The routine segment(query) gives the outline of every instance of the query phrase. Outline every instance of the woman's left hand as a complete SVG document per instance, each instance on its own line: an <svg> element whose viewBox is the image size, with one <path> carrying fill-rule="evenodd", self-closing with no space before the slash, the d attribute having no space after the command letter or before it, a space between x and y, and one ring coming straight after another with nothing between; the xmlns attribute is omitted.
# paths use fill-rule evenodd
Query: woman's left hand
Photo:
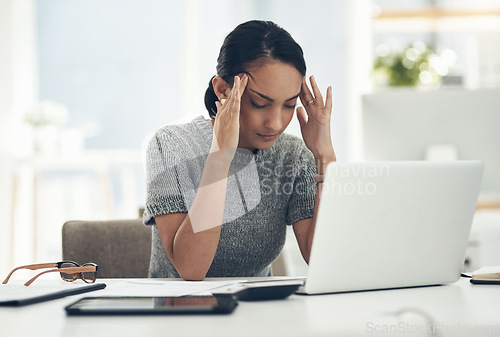
<svg viewBox="0 0 500 337"><path fill-rule="evenodd" d="M332 88L328 87L326 95L326 101L324 101L319 88L313 76L311 76L310 80L312 91L309 88L304 77L302 84L301 91L299 96L302 103L303 107L297 108L297 118L299 122L303 139L306 145L313 154L316 160L335 161L335 155L331 139L330 126L332 107Z"/></svg>

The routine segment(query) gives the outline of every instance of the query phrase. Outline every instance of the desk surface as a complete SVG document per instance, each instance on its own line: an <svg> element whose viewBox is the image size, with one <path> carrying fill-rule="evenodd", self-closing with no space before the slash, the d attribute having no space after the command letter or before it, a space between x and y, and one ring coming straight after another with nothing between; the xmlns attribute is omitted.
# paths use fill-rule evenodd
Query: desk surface
<svg viewBox="0 0 500 337"><path fill-rule="evenodd" d="M460 328L466 336L500 336L500 318L498 308L500 301L500 286L470 284L468 279L462 279L456 283L442 286L350 293L311 296L293 295L285 300L258 302L241 302L234 312L227 316L131 316L67 317L63 308L80 297L98 295L98 291L18 308L0 307L0 336L59 336L63 337L116 336L124 337L132 336L280 336L433 336L432 332L437 336L460 336L456 329ZM105 283L110 284L123 280L115 279L101 279Z"/></svg>

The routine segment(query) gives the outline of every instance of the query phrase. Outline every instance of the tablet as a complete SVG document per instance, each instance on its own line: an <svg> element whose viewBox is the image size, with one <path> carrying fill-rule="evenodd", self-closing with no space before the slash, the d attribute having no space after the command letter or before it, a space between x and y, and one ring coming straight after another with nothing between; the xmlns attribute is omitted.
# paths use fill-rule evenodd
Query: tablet
<svg viewBox="0 0 500 337"><path fill-rule="evenodd" d="M232 296L187 296L183 297L85 297L69 305L65 308L67 315L122 315L130 314L134 315L169 314L228 314L232 312L237 305L237 300Z"/></svg>
<svg viewBox="0 0 500 337"><path fill-rule="evenodd" d="M304 279L286 279L282 280L275 280L253 281L243 283L213 290L211 294L218 296L227 295L231 295L235 297L240 301L251 301L274 300L284 299L296 292L299 288L304 283Z"/></svg>
<svg viewBox="0 0 500 337"><path fill-rule="evenodd" d="M493 285L500 285L500 280L492 280L494 279L488 280L484 280L486 279L480 280L472 278L470 281L470 283L475 284Z"/></svg>

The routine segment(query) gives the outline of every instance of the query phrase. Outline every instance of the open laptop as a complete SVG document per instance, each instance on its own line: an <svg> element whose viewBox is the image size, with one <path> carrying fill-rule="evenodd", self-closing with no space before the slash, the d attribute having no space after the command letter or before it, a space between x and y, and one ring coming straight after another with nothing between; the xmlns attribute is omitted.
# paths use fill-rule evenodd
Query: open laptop
<svg viewBox="0 0 500 337"><path fill-rule="evenodd" d="M299 293L314 294L435 285L455 282L460 276L484 168L482 161L421 162L331 163L327 168L318 214L307 278Z"/></svg>

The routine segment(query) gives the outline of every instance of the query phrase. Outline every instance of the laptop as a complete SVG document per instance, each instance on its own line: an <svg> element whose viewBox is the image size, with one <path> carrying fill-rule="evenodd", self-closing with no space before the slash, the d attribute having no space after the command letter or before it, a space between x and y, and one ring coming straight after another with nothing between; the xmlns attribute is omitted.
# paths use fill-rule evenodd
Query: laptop
<svg viewBox="0 0 500 337"><path fill-rule="evenodd" d="M316 294L437 285L455 282L460 277L480 187L484 165L481 161L466 161L432 162L420 161L416 162L335 163L328 164L323 188L307 275L304 286L299 289L299 293Z"/></svg>

